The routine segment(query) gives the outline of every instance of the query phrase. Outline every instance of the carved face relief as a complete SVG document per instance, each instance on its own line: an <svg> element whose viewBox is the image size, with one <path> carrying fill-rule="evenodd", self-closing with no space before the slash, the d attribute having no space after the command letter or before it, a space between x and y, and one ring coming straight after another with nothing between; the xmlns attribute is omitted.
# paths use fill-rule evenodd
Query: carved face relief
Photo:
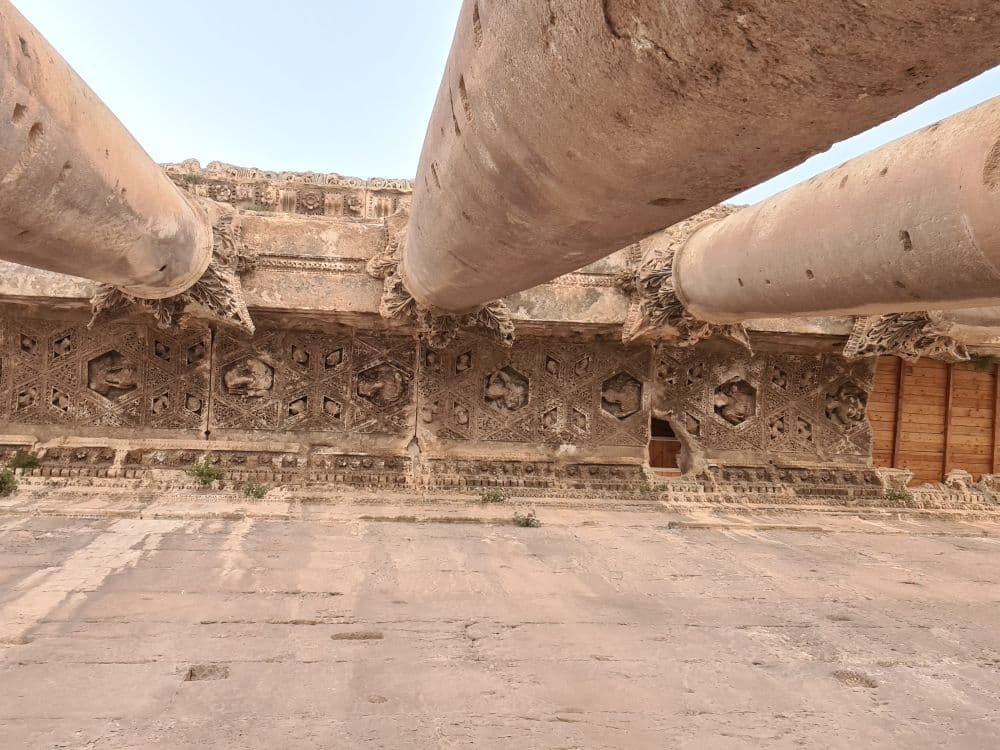
<svg viewBox="0 0 1000 750"><path fill-rule="evenodd" d="M358 374L357 389L357 394L379 407L385 407L399 402L407 395L409 383L405 375L390 364L383 363L369 368Z"/></svg>
<svg viewBox="0 0 1000 750"><path fill-rule="evenodd" d="M256 357L250 357L229 366L223 373L223 384L227 392L231 395L250 397L260 397L268 395L274 387L274 370L267 364Z"/></svg>
<svg viewBox="0 0 1000 750"><path fill-rule="evenodd" d="M602 409L607 413L619 419L625 419L639 411L642 406L642 383L631 375L623 372L611 377L602 384Z"/></svg>
<svg viewBox="0 0 1000 750"><path fill-rule="evenodd" d="M324 358L324 369L334 369L343 363L344 355L343 348L338 348L326 354Z"/></svg>
<svg viewBox="0 0 1000 750"><path fill-rule="evenodd" d="M864 421L868 396L866 392L854 383L849 381L841 385L837 392L827 394L826 408L825 412L827 417L833 422L843 427L852 427Z"/></svg>
<svg viewBox="0 0 1000 750"><path fill-rule="evenodd" d="M771 440L775 440L779 439L785 435L787 431L786 421L784 416L777 416L771 418L768 423L769 436Z"/></svg>
<svg viewBox="0 0 1000 750"><path fill-rule="evenodd" d="M342 414L342 405L337 401L328 397L323 397L323 411L329 416L335 419L339 419Z"/></svg>
<svg viewBox="0 0 1000 750"><path fill-rule="evenodd" d="M807 442L812 442L813 438L812 431L812 425L806 420L801 417L796 417L796 436L800 439L804 440Z"/></svg>
<svg viewBox="0 0 1000 750"><path fill-rule="evenodd" d="M153 415L159 415L168 411L170 407L170 397L169 393L163 393L153 398L150 405L150 410Z"/></svg>
<svg viewBox="0 0 1000 750"><path fill-rule="evenodd" d="M543 429L553 429L557 426L558 420L558 408L552 408L543 413L541 419Z"/></svg>
<svg viewBox="0 0 1000 750"><path fill-rule="evenodd" d="M308 397L304 396L293 400L288 404L287 413L287 417L297 417L307 412L308 406Z"/></svg>
<svg viewBox="0 0 1000 750"><path fill-rule="evenodd" d="M37 340L29 336L21 334L20 339L20 348L22 352L29 354L35 354L38 347Z"/></svg>
<svg viewBox="0 0 1000 750"><path fill-rule="evenodd" d="M205 358L206 352L206 348L204 342L197 342L189 347L186 354L186 360L188 365L193 365Z"/></svg>
<svg viewBox="0 0 1000 750"><path fill-rule="evenodd" d="M203 400L191 394L186 394L184 408L194 414L200 415L203 408Z"/></svg>
<svg viewBox="0 0 1000 750"><path fill-rule="evenodd" d="M547 373L555 377L558 377L560 372L561 367L559 361L547 355L545 363L545 368Z"/></svg>
<svg viewBox="0 0 1000 750"><path fill-rule="evenodd" d="M453 418L456 423L461 426L468 426L470 419L469 410L463 404L456 402L453 409Z"/></svg>
<svg viewBox="0 0 1000 750"><path fill-rule="evenodd" d="M303 347L293 344L291 348L291 358L294 363L302 367L308 367L310 360L310 355L308 350Z"/></svg>
<svg viewBox="0 0 1000 750"><path fill-rule="evenodd" d="M37 386L27 386L17 392L17 409L20 410L34 406L38 401L38 396L39 394Z"/></svg>
<svg viewBox="0 0 1000 750"><path fill-rule="evenodd" d="M714 406L715 412L727 422L734 426L744 423L756 413L756 389L746 381L737 377L729 380L718 387L715 392Z"/></svg>
<svg viewBox="0 0 1000 750"><path fill-rule="evenodd" d="M119 352L111 350L91 360L87 364L88 380L88 388L106 398L113 401L138 388L137 375L134 365Z"/></svg>
<svg viewBox="0 0 1000 750"><path fill-rule="evenodd" d="M458 355L456 358L455 367L455 372L458 373L464 372L472 367L472 352L468 351Z"/></svg>
<svg viewBox="0 0 1000 750"><path fill-rule="evenodd" d="M73 349L71 337L67 335L58 338L53 342L52 349L52 355L53 359L57 359L69 355Z"/></svg>
<svg viewBox="0 0 1000 750"><path fill-rule="evenodd" d="M529 384L526 377L510 366L507 366L486 376L484 396L485 401L495 410L503 412L513 412L527 404Z"/></svg>

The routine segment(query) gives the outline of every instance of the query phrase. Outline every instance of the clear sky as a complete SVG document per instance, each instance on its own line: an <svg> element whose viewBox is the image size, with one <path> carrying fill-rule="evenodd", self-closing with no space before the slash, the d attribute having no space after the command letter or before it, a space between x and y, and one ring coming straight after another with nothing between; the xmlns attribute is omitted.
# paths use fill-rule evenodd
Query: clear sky
<svg viewBox="0 0 1000 750"><path fill-rule="evenodd" d="M169 162L191 157L275 170L332 172L361 177L413 177L424 133L444 67L461 0L217 0L13 0L15 4L113 110L157 162ZM754 202L879 145L1000 93L1000 71L998 67L879 127L841 143L788 172L734 198L740 203Z"/></svg>

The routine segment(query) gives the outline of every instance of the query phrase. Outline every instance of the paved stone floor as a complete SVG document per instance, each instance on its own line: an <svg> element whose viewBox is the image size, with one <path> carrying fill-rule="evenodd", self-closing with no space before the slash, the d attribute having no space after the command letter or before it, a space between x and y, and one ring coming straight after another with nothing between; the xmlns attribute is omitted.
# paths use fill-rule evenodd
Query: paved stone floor
<svg viewBox="0 0 1000 750"><path fill-rule="evenodd" d="M994 748L1000 743L1000 524L989 521L802 513L778 515L542 509L540 529L490 523L510 516L510 508L305 506L289 511L265 502L235 511L195 502L149 503L141 515L20 500L0 508L0 748L343 748L364 747L673 748L790 747Z"/></svg>

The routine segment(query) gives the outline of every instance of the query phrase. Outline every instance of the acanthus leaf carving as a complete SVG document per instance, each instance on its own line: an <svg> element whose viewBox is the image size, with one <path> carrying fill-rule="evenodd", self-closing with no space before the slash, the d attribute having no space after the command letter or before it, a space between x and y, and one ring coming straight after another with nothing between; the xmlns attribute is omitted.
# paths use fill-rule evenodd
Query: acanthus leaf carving
<svg viewBox="0 0 1000 750"><path fill-rule="evenodd" d="M383 281L383 293L380 300L379 311L383 318L409 320L416 325L419 338L427 343L431 349L439 350L448 346L463 329L478 328L486 330L497 342L506 347L512 346L515 340L515 330L510 309L502 299L495 300L470 313L456 315L437 312L420 306L406 287L400 272L400 261L405 248L408 211L401 209L386 220L387 240L386 249L367 262L366 269L370 276Z"/></svg>
<svg viewBox="0 0 1000 750"><path fill-rule="evenodd" d="M182 316L188 314L190 304L198 305L211 317L252 334L255 328L247 306L239 275L252 271L256 264L257 254L242 242L239 226L231 213L225 213L213 225L213 245L212 258L205 272L193 285L180 294L161 299L145 299L136 297L110 285L99 285L91 301L92 315L89 328L101 319L112 318L137 310L152 315L160 328L167 329L177 326Z"/></svg>
<svg viewBox="0 0 1000 750"><path fill-rule="evenodd" d="M669 241L646 254L631 274L622 274L616 280L616 286L632 299L622 328L622 339L625 344L641 338L670 341L673 345L683 347L693 346L703 339L718 336L729 339L750 350L749 336L743 324L714 324L699 319L688 312L677 293L673 271L674 257L695 230L707 221L714 221L736 211L738 207L721 204L672 227Z"/></svg>
<svg viewBox="0 0 1000 750"><path fill-rule="evenodd" d="M858 317L844 349L844 357L850 360L881 355L893 355L912 362L925 356L947 362L969 361L970 357L966 347L941 331L927 312L908 312Z"/></svg>

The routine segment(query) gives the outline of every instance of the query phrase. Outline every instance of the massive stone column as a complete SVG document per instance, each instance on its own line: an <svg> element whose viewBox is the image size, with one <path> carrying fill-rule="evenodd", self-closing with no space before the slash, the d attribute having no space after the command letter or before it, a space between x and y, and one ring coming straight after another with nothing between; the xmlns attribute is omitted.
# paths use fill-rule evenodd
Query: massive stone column
<svg viewBox="0 0 1000 750"><path fill-rule="evenodd" d="M0 258L28 265L105 282L140 298L161 298L176 295L191 286L203 274L211 259L213 240L211 224L205 212L186 199L109 110L48 43L7 0L0 0Z"/></svg>
<svg viewBox="0 0 1000 750"><path fill-rule="evenodd" d="M764 201L698 228L679 245L675 233L664 232L643 242L644 247L671 260L673 291L689 316L713 323L728 323L753 318L921 311L1000 304L1000 97L861 156Z"/></svg>
<svg viewBox="0 0 1000 750"><path fill-rule="evenodd" d="M551 279L692 215L798 163L836 141L874 125L1000 62L1000 5L990 0L885 0L876 3L793 0L760 3L707 0L528 0L514 3L491 0L466 0L423 148L401 278L419 304L456 312Z"/></svg>

